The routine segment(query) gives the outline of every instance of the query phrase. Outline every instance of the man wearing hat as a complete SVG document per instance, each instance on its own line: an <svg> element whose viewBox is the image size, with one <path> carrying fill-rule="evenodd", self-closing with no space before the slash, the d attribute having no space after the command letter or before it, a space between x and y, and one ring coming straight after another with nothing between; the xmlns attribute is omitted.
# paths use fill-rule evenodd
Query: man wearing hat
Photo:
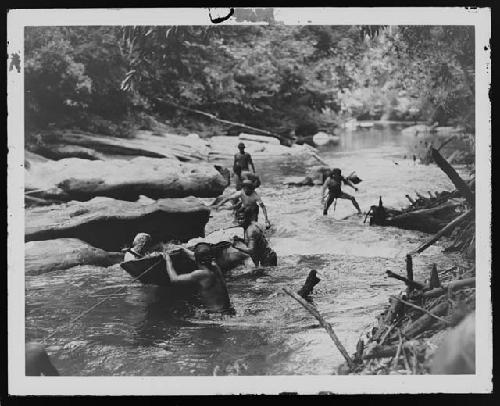
<svg viewBox="0 0 500 406"><path fill-rule="evenodd" d="M252 159L251 155L247 152L245 152L245 145L242 141L238 145L239 152L235 154L234 159L233 170L235 175L236 181L236 190L241 190L242 184L242 171L249 171L249 166L251 166L254 174L255 172L255 168Z"/></svg>
<svg viewBox="0 0 500 406"><path fill-rule="evenodd" d="M216 210L221 206L227 202L238 198L240 201L238 211L241 211L249 208L253 209L254 221L258 221L259 206L261 207L265 218L266 228L270 228L271 225L268 217L266 208L262 200L259 195L255 190L254 182L250 180L244 180L242 183L242 191L237 191L232 194L224 199L219 203L215 207Z"/></svg>
<svg viewBox="0 0 500 406"><path fill-rule="evenodd" d="M148 252L152 242L152 239L150 235L146 233L138 233L133 240L132 247L127 249L125 252L124 261L129 261L137 259L143 258L146 253Z"/></svg>

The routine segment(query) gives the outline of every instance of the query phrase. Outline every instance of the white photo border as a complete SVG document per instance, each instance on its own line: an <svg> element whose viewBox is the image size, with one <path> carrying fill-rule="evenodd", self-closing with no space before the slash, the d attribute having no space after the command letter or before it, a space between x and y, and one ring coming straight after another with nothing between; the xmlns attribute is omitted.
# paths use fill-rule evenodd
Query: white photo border
<svg viewBox="0 0 500 406"><path fill-rule="evenodd" d="M424 375L414 376L295 376L139 377L25 377L24 372L25 313L24 268L24 33L24 26L78 25L211 25L207 8L91 9L59 9L9 10L7 18L8 54L18 53L21 57L21 71L12 70L8 71L8 273L8 393L12 395L180 395L235 394L276 394L284 392L295 392L301 394L317 394L322 391L341 394L392 393L486 393L492 391L492 362L491 253L491 106L488 93L491 82L490 38L491 34L491 9L485 8L419 7L372 8L275 8L275 18L286 24L297 25L475 25L476 75L476 203L481 209L476 211L476 374L447 376ZM221 25L241 24L230 18Z"/></svg>

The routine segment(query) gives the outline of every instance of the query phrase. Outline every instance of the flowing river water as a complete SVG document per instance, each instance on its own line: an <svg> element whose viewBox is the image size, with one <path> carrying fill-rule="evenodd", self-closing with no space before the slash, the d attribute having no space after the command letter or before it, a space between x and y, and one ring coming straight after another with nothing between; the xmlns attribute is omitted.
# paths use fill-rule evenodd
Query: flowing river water
<svg viewBox="0 0 500 406"><path fill-rule="evenodd" d="M305 164L281 159L255 162L263 183L259 191L267 207L273 227L269 235L270 243L278 253L279 267L267 269L264 274L255 275L244 269L234 270L227 275L227 285L237 315L208 318L196 312L185 312L172 302L172 294L135 282L118 266L107 268L85 266L26 277L26 339L42 339L55 329L61 329L46 344L50 356L62 375L237 375L333 374L343 359L328 335L310 314L280 289L285 286L298 291L311 269L317 269L322 281L316 286L313 297L315 305L330 323L349 353L353 353L358 340L372 325L391 294L397 294L404 288L403 284L384 275L387 269L404 274L405 254L429 236L423 233L393 228L371 227L358 216L349 201L339 200L334 212L332 206L327 217L322 216L320 200L321 187L288 187L282 184L285 176L303 176L308 172ZM344 132L338 144L330 144L320 148L320 156L332 166L341 168L345 176L354 170L362 180L357 193L345 186L345 191L355 195L363 211L377 203L381 194L385 205L400 208L408 204L404 194L453 189L451 182L435 165L421 165L403 157L417 144L418 137L404 134L397 128L387 126ZM415 279L426 280L433 262L441 269L460 264L462 260L456 255L441 253L445 242L440 242L414 258ZM125 291L109 300L71 326L67 322L114 290L125 285ZM207 232L231 224L231 211L222 210L214 213L206 228Z"/></svg>

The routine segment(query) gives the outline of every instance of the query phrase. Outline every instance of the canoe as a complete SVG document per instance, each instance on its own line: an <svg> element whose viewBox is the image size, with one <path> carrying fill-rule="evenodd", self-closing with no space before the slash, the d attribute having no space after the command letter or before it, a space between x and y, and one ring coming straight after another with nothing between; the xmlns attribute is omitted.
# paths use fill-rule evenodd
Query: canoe
<svg viewBox="0 0 500 406"><path fill-rule="evenodd" d="M162 286L168 286L171 282L167 272L165 260L162 254L158 253L144 258L132 260L120 263L121 268L123 269L134 278L139 277L139 281L144 284L150 284ZM171 254L172 263L177 273L182 274L188 273L196 269L195 263L183 253L181 252ZM149 270L143 276L139 276L146 271Z"/></svg>
<svg viewBox="0 0 500 406"><path fill-rule="evenodd" d="M151 284L161 286L168 286L171 282L166 269L166 264L162 254L158 253L140 259L136 259L120 263L121 268L134 278L139 277L139 281L144 284ZM247 256L230 247L231 243L227 241L221 241L215 244L203 242L198 242L189 249L193 249L200 244L205 244L210 246L214 251L217 263L223 271L228 270L238 265ZM196 263L181 250L174 250L170 255L174 269L179 274L183 274L191 272L196 269ZM147 270L149 270L143 276L139 276Z"/></svg>

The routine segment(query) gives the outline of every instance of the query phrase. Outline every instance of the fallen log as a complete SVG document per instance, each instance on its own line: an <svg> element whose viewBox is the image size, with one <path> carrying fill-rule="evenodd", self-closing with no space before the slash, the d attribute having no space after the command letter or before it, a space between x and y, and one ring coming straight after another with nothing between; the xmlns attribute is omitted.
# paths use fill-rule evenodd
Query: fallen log
<svg viewBox="0 0 500 406"><path fill-rule="evenodd" d="M456 218L443 228L439 231L431 238L422 244L416 249L410 252L409 255L414 255L420 253L430 246L432 245L444 235L448 233L453 230L456 226L460 224L465 220L469 218L474 214L474 210L470 210Z"/></svg>
<svg viewBox="0 0 500 406"><path fill-rule="evenodd" d="M449 294L456 290L460 290L461 289L475 286L475 277L470 278L457 280L448 284L447 286L433 289L422 293L421 296L423 298L435 298L447 293Z"/></svg>
<svg viewBox="0 0 500 406"><path fill-rule="evenodd" d="M300 303L304 308L316 318L325 329L330 336L341 353L346 361L348 366L350 370L354 370L354 363L345 348L339 340L334 331L332 327L321 315L316 308L294 292L284 286L283 291Z"/></svg>
<svg viewBox="0 0 500 406"><path fill-rule="evenodd" d="M425 287L425 285L421 283L414 281L399 275L387 269L386 273L388 277L394 278L404 282L407 286L412 288L413 289L423 290Z"/></svg>
<svg viewBox="0 0 500 406"><path fill-rule="evenodd" d="M435 316L445 315L448 310L448 302L443 302L433 307L430 311L431 314L426 313L404 329L402 333L407 339L411 339L431 326L436 320Z"/></svg>
<svg viewBox="0 0 500 406"><path fill-rule="evenodd" d="M413 212L409 212L392 217L386 219L384 225L389 226L397 227L402 229L413 230L421 231L427 233L435 233L439 231L446 223L439 219L437 219L431 215L421 214Z"/></svg>
<svg viewBox="0 0 500 406"><path fill-rule="evenodd" d="M279 139L282 143L286 144L291 142L290 138L264 130L250 126L245 124L222 119L219 118L212 114L199 110L182 106L175 102L161 98L156 98L157 101L161 103L167 104L178 109L186 111L192 113L198 114L211 119L225 124L242 128L263 134L267 136L273 137Z"/></svg>
<svg viewBox="0 0 500 406"><path fill-rule="evenodd" d="M430 150L434 161L440 168L450 179L453 183L457 189L473 208L475 203L475 198L469 187L465 182L458 174L452 166L442 156L437 149L431 147Z"/></svg>

